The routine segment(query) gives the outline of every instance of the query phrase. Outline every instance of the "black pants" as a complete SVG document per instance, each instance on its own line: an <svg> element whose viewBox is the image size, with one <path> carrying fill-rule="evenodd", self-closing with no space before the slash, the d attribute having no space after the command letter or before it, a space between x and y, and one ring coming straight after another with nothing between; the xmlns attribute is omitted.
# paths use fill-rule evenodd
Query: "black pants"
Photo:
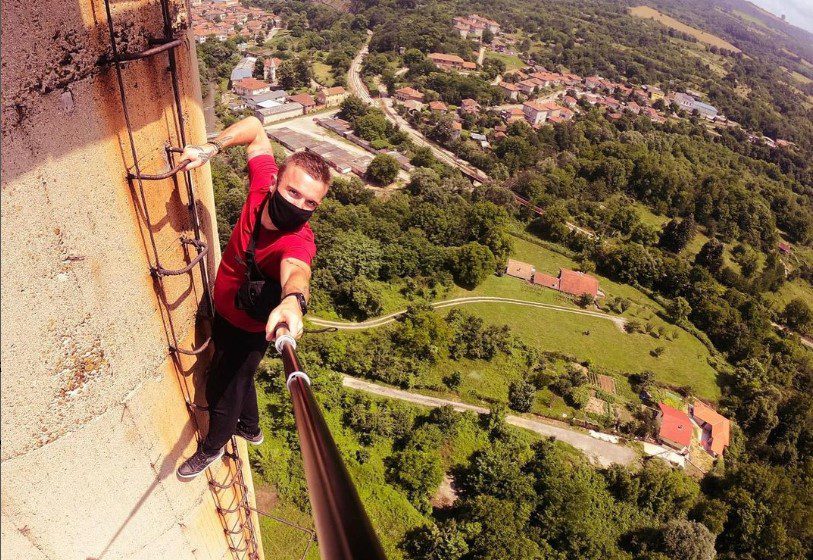
<svg viewBox="0 0 813 560"><path fill-rule="evenodd" d="M251 434L259 430L259 415L254 378L254 374L269 345L265 338L265 332L256 333L245 331L233 325L216 313L213 325L212 340L215 350L207 381L206 396L209 408L209 431L203 443L203 450L208 453L214 453L224 446L234 433L238 422Z"/></svg>

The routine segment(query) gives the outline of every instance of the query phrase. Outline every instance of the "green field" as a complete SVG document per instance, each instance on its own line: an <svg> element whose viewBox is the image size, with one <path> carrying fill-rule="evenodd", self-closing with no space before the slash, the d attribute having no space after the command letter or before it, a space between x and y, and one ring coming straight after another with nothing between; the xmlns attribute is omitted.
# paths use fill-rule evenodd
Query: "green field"
<svg viewBox="0 0 813 560"><path fill-rule="evenodd" d="M330 87L333 85L334 81L331 73L332 67L322 62L316 61L313 65L314 80L323 86Z"/></svg>
<svg viewBox="0 0 813 560"><path fill-rule="evenodd" d="M487 59L491 58L492 59L501 60L505 63L507 72L508 71L520 69L526 66L517 55L512 55L486 50L485 57Z"/></svg>

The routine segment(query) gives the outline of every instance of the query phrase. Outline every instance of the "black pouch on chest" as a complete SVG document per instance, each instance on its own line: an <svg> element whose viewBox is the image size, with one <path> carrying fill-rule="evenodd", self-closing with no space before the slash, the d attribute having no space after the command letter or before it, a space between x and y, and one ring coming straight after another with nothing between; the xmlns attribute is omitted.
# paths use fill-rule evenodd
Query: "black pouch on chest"
<svg viewBox="0 0 813 560"><path fill-rule="evenodd" d="M260 232L262 215L267 203L267 197L257 213L251 237L245 252L246 277L235 296L235 307L243 311L255 320L262 322L267 321L269 314L280 302L282 287L278 280L266 277L257 264L255 258L256 243Z"/></svg>

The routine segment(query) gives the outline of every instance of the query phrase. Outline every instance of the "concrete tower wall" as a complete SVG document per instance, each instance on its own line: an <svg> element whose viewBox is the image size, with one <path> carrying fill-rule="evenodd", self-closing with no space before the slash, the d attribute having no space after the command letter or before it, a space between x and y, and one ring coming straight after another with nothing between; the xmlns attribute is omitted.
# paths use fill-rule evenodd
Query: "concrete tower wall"
<svg viewBox="0 0 813 560"><path fill-rule="evenodd" d="M133 163L111 52L103 0L2 0L2 322L0 328L2 363L2 557L35 559L144 558L232 558L205 475L185 484L176 478L175 467L196 448L195 425L184 403L186 386L193 401L203 403L203 379L210 353L176 359L167 349L174 333L182 348L192 348L206 338L205 325L196 325L196 309L204 297L200 269L154 281L148 269L155 264L146 217L148 211L161 263L167 269L183 268L196 253L179 239L193 236L184 178L145 182L146 209L126 175ZM167 169L165 142L180 145L167 53L127 64L123 72L141 172L154 173ZM174 32L185 38L176 52L188 142L205 141L197 63L185 3L169 0ZM139 52L164 36L160 0L110 0L120 52ZM204 241L212 248L207 261L211 276L219 257L209 166L193 172ZM213 469L215 481L226 481L233 467L226 460ZM224 490L222 505L228 508L236 496Z"/></svg>

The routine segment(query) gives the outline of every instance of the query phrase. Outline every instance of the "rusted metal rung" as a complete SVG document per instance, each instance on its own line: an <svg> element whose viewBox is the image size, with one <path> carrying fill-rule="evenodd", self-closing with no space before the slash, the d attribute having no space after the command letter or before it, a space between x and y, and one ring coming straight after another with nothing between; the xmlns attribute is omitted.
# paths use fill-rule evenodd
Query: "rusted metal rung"
<svg viewBox="0 0 813 560"><path fill-rule="evenodd" d="M243 496L236 506L232 508L217 507L219 514L230 514L235 513L241 510L241 509L245 509L248 515L250 513L251 507L247 505L246 500L247 495L243 493Z"/></svg>
<svg viewBox="0 0 813 560"><path fill-rule="evenodd" d="M123 54L118 57L118 61L125 62L147 58L181 45L183 42L183 38L177 38L139 52L130 54Z"/></svg>
<svg viewBox="0 0 813 560"><path fill-rule="evenodd" d="M193 160L188 159L184 159L171 169L162 173L154 174L141 174L130 172L128 174L128 179L153 180L159 180L166 179L173 176L182 171L184 167Z"/></svg>
<svg viewBox="0 0 813 560"><path fill-rule="evenodd" d="M231 483L226 484L222 484L217 482L213 480L209 481L209 485L215 488L223 490L228 489L234 486L237 481L236 477L232 477Z"/></svg>
<svg viewBox="0 0 813 560"><path fill-rule="evenodd" d="M237 526L239 527L235 530L232 530L228 528L224 528L224 533L227 534L235 535L240 534L245 530L245 524L241 522Z"/></svg>
<svg viewBox="0 0 813 560"><path fill-rule="evenodd" d="M229 550L232 552L245 552L247 549L248 545L247 541L243 540L243 545L244 546L240 547L229 546Z"/></svg>
<svg viewBox="0 0 813 560"><path fill-rule="evenodd" d="M199 346L190 350L186 350L181 348L170 345L169 347L170 351L175 352L186 355L197 355L205 351L211 341L211 337L207 337L203 343Z"/></svg>
<svg viewBox="0 0 813 560"><path fill-rule="evenodd" d="M191 245L197 248L198 254L188 265L181 269L174 270L166 269L160 266L156 267L151 267L151 274L156 277L179 275L187 273L193 269L206 255L209 249L208 245L203 241L181 237L181 243L187 245Z"/></svg>

